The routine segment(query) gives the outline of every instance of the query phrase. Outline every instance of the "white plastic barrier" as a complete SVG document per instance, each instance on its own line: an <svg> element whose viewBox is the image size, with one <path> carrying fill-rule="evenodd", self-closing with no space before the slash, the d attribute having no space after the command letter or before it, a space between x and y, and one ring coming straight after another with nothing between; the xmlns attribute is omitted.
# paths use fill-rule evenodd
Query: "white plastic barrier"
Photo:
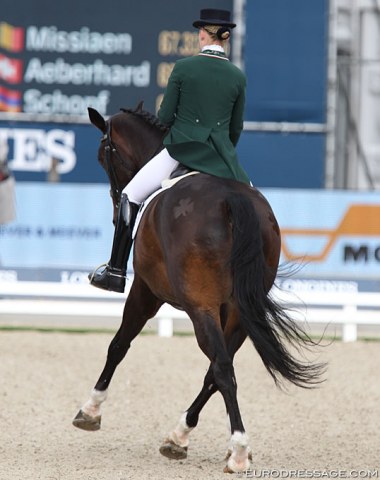
<svg viewBox="0 0 380 480"><path fill-rule="evenodd" d="M307 321L308 323L331 324L342 325L342 338L344 342L357 341L357 325L380 326L380 294L376 292L321 292L317 291L297 293L275 290L274 294L281 304L287 307L296 309L292 312L292 318L299 321Z"/></svg>
<svg viewBox="0 0 380 480"><path fill-rule="evenodd" d="M122 315L125 301L131 283L127 282L126 293L122 294L100 290L86 284L72 284L40 282L0 282L0 315L31 315L55 317L69 316L84 317L106 317L120 320ZM343 342L356 341L358 325L371 325L380 326L380 293L350 292L313 292L291 293L275 290L273 294L278 301L286 307L293 308L292 318L300 322L341 325ZM156 315L158 335L166 337L173 335L173 321L178 320L189 320L186 313L165 304Z"/></svg>

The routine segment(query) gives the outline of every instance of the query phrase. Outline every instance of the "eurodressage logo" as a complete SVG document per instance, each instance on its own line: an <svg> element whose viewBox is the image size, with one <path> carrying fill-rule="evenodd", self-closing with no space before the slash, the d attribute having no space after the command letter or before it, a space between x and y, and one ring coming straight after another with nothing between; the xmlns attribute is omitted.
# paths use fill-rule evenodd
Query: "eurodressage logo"
<svg viewBox="0 0 380 480"><path fill-rule="evenodd" d="M298 469L300 470L292 469L288 470L284 469L265 469L259 470L251 469L237 474L237 478L279 478L283 479L294 478L347 478L358 479L367 478L371 479L380 477L378 469L370 470L366 469L354 470L334 469L328 470L304 469L306 470Z"/></svg>

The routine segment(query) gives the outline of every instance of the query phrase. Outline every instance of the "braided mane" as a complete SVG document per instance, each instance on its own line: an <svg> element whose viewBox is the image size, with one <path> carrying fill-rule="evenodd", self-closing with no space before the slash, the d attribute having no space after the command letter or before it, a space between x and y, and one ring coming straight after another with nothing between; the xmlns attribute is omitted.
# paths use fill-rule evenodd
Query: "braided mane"
<svg viewBox="0 0 380 480"><path fill-rule="evenodd" d="M142 119L144 122L151 126L155 127L164 133L168 131L168 127L159 121L158 117L151 113L147 111L142 109L142 104L140 103L135 109L121 108L120 110L126 113L132 114L132 115Z"/></svg>

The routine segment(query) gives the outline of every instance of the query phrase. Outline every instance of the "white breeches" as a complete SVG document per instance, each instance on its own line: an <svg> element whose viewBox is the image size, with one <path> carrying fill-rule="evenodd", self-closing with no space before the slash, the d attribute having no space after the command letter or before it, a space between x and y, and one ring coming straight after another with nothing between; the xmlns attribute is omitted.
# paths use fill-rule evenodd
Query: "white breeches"
<svg viewBox="0 0 380 480"><path fill-rule="evenodd" d="M139 204L143 202L148 196L161 187L161 182L169 177L172 172L177 166L179 162L172 158L166 148L165 148L149 161L134 177L123 190L123 193L127 194L129 201Z"/></svg>

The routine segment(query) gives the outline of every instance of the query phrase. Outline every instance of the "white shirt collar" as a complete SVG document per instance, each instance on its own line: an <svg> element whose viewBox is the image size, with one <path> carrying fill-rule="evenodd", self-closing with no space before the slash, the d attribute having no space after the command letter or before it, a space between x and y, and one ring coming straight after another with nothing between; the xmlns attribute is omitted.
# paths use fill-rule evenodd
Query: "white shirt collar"
<svg viewBox="0 0 380 480"><path fill-rule="evenodd" d="M222 46L213 44L214 45L207 45L202 48L202 53L205 50L212 50L220 52L225 53L225 52Z"/></svg>

